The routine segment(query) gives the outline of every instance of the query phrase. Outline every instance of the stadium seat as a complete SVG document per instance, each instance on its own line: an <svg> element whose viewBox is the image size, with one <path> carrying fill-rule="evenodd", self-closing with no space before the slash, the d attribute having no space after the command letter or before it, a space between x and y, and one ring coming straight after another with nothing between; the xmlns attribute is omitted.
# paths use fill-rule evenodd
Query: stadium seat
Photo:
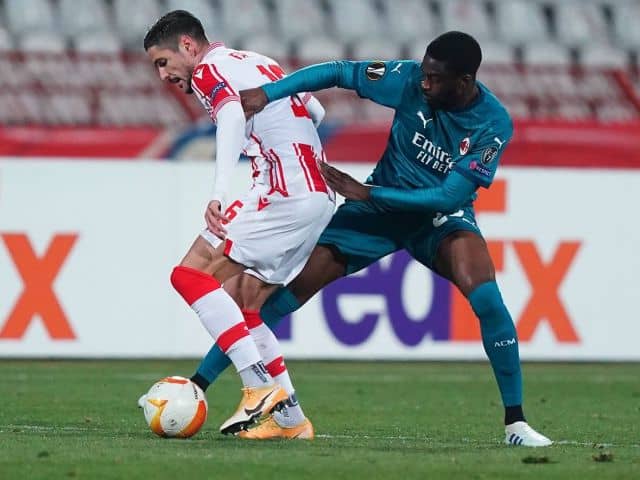
<svg viewBox="0 0 640 480"><path fill-rule="evenodd" d="M312 36L323 35L327 30L327 18L320 4L315 0L278 0L275 4L275 11L276 23L279 35L287 41L296 40L303 38Z"/></svg>
<svg viewBox="0 0 640 480"><path fill-rule="evenodd" d="M332 37L324 36L310 37L294 44L296 56L301 63L306 64L317 61L341 59L345 57L345 50L343 45Z"/></svg>
<svg viewBox="0 0 640 480"><path fill-rule="evenodd" d="M567 66L572 63L571 54L570 50L566 47L555 43L543 43L533 42L524 46L522 52L522 59L524 64L531 65L554 65Z"/></svg>
<svg viewBox="0 0 640 480"><path fill-rule="evenodd" d="M167 0L167 11L180 10L186 10L198 18L201 22L209 39L212 41L217 40L222 40L219 22L219 17L210 0Z"/></svg>
<svg viewBox="0 0 640 480"><path fill-rule="evenodd" d="M493 35L494 28L491 23L488 13L485 7L485 2L478 0L439 0L443 31L455 30L459 30L470 34L480 41L491 38Z"/></svg>
<svg viewBox="0 0 640 480"><path fill-rule="evenodd" d="M596 115L598 120L606 122L628 122L637 120L637 112L633 105L628 102L623 100L624 101L616 101L606 102L596 107Z"/></svg>
<svg viewBox="0 0 640 480"><path fill-rule="evenodd" d="M20 37L19 44L20 49L25 52L64 53L67 47L64 38L59 34L49 31L43 31L41 32L31 32Z"/></svg>
<svg viewBox="0 0 640 480"><path fill-rule="evenodd" d="M9 51L13 49L14 47L13 42L11 36L8 31L4 28L0 26L0 51Z"/></svg>
<svg viewBox="0 0 640 480"><path fill-rule="evenodd" d="M562 103L558 106L549 110L547 114L552 117L559 117L571 121L575 121L586 120L592 117L592 112L588 105L584 103L566 102L567 103Z"/></svg>
<svg viewBox="0 0 640 480"><path fill-rule="evenodd" d="M491 41L480 41L481 50L482 50L483 63L492 64L506 64L515 61L515 53L512 46L504 43ZM430 39L423 41L415 41L408 44L408 52L411 59L422 60L425 51Z"/></svg>
<svg viewBox="0 0 640 480"><path fill-rule="evenodd" d="M383 0L382 3L390 34L394 41L405 43L409 41L427 41L435 35L439 28L435 23L433 14L427 3L423 0L404 0L400 5L396 0ZM399 4L402 8L398 8Z"/></svg>
<svg viewBox="0 0 640 480"><path fill-rule="evenodd" d="M640 17L640 2L636 1L628 1L624 2L614 2L611 4L614 35L617 42L622 46L626 48L630 48L636 50L640 49L640 30L638 27L638 20Z"/></svg>
<svg viewBox="0 0 640 480"><path fill-rule="evenodd" d="M221 20L219 24L222 31L222 35L211 40L221 40L227 45L231 47L237 47L243 43L248 37L256 35L266 35L275 33L268 10L263 2L259 0L219 0L220 8L219 13Z"/></svg>
<svg viewBox="0 0 640 480"><path fill-rule="evenodd" d="M398 59L403 57L402 48L395 42L386 40L382 38L365 38L356 41L352 44L351 51L351 58L358 60L376 59L381 60Z"/></svg>
<svg viewBox="0 0 640 480"><path fill-rule="evenodd" d="M129 0L113 0L114 15L116 20L118 36L126 48L134 50L142 50L142 44L144 36L149 28L161 15L161 11L156 0L137 0L133 2Z"/></svg>
<svg viewBox="0 0 640 480"><path fill-rule="evenodd" d="M531 117L531 113L529 105L524 100L520 99L516 99L504 98L498 93L498 95L501 99L505 105L505 106L512 117L523 119L527 119Z"/></svg>
<svg viewBox="0 0 640 480"><path fill-rule="evenodd" d="M599 3L585 2L581 0L565 0L554 4L556 34L559 41L569 46L579 46L590 43L608 42L608 34L606 22L602 8Z"/></svg>
<svg viewBox="0 0 640 480"><path fill-rule="evenodd" d="M59 10L60 22L63 34L68 38L72 38L79 34L83 34L88 32L111 31L110 23L105 5L102 0L84 0L80 1L74 0L60 0L59 5Z"/></svg>
<svg viewBox="0 0 640 480"><path fill-rule="evenodd" d="M101 54L116 54L121 51L122 47L117 37L111 33L106 31L99 31L97 32L89 32L77 35L73 40L74 50L81 53L92 54L98 53Z"/></svg>
<svg viewBox="0 0 640 480"><path fill-rule="evenodd" d="M388 32L385 25L382 20L382 16L371 0L328 0L331 8L331 16L334 28L339 40L347 42L362 38L373 38L377 37L386 38Z"/></svg>
<svg viewBox="0 0 640 480"><path fill-rule="evenodd" d="M497 29L500 39L514 45L520 45L532 41L547 41L549 36L549 31L544 13L541 4L527 0L513 0L509 1L501 1L495 2Z"/></svg>
<svg viewBox="0 0 640 480"><path fill-rule="evenodd" d="M624 69L629 65L630 61L629 57L624 50L601 44L594 45L589 45L580 50L579 53L580 64L585 66L594 67L611 68Z"/></svg>
<svg viewBox="0 0 640 480"><path fill-rule="evenodd" d="M280 63L281 61L285 61L290 55L290 50L287 42L276 38L270 35L253 35L245 38L241 44L241 48L244 50L254 51L272 58Z"/></svg>
<svg viewBox="0 0 640 480"><path fill-rule="evenodd" d="M512 46L503 42L495 42L487 41L481 43L482 57L483 64L510 64L514 62L515 58L514 50Z"/></svg>
<svg viewBox="0 0 640 480"><path fill-rule="evenodd" d="M22 35L34 31L54 31L56 27L56 23L52 4L47 0L5 0L5 10L8 30L15 34Z"/></svg>

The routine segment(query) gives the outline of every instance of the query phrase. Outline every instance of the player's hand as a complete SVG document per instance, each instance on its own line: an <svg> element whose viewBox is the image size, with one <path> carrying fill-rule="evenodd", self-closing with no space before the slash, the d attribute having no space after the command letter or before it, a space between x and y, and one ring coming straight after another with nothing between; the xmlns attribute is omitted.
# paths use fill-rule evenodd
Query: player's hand
<svg viewBox="0 0 640 480"><path fill-rule="evenodd" d="M241 103L247 119L259 112L268 104L268 99L263 89L259 87L240 91Z"/></svg>
<svg viewBox="0 0 640 480"><path fill-rule="evenodd" d="M330 187L335 191L348 199L355 200L368 200L370 197L370 189L373 187L361 183L349 175L331 166L325 162L319 162L320 167L322 174Z"/></svg>
<svg viewBox="0 0 640 480"><path fill-rule="evenodd" d="M207 206L204 217L207 225L208 230L221 239L225 239L227 232L223 225L228 221L222 212L220 200L211 200Z"/></svg>

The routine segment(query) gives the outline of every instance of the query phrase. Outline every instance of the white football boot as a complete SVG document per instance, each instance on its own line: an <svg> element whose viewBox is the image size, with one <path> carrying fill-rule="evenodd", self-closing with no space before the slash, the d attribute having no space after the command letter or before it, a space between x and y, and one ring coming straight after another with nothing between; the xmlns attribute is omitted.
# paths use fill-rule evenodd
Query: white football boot
<svg viewBox="0 0 640 480"><path fill-rule="evenodd" d="M553 442L548 438L532 429L525 421L518 421L505 426L505 443L509 445L525 446L530 447L543 447L551 445Z"/></svg>
<svg viewBox="0 0 640 480"><path fill-rule="evenodd" d="M147 394L144 394L140 396L137 402L138 407L143 409L146 402Z"/></svg>

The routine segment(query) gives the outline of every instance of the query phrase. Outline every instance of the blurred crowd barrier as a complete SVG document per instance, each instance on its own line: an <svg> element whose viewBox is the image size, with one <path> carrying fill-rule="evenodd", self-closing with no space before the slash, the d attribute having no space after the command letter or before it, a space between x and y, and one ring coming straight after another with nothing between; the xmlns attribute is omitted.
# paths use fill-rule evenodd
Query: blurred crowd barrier
<svg viewBox="0 0 640 480"><path fill-rule="evenodd" d="M203 226L202 214L210 193L211 165L191 162L113 162L5 159L0 165L0 357L196 357L208 350L212 341L194 314L170 286L169 274ZM501 168L490 190L481 189L476 205L478 219L496 266L498 283L518 329L522 358L540 360L640 360L637 344L640 328L635 314L638 294L636 273L640 268L640 226L618 210L640 204L640 170L507 168ZM398 252L358 273L327 286L300 311L283 321L277 331L288 358L411 359L485 359L478 324L465 299L454 287L410 258L405 252ZM247 162L236 173L232 191L243 192L251 178ZM346 163L341 166L357 178L366 178L374 164Z"/></svg>

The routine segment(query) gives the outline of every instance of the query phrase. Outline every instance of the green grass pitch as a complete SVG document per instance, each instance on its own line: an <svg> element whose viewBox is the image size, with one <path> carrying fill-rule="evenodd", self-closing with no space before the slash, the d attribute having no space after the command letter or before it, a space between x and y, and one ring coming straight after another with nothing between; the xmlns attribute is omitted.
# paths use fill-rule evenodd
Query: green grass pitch
<svg viewBox="0 0 640 480"><path fill-rule="evenodd" d="M502 409L489 365L472 363L294 362L288 363L304 410L316 427L317 438L313 442L295 441L250 442L218 434L218 427L234 409L240 397L239 380L229 371L208 391L209 417L202 431L189 440L168 440L155 437L147 427L135 400L154 382L167 374L190 376L196 361L4 361L0 361L0 479L168 479L361 479L550 479L640 478L640 364L525 364L525 411L532 426L558 442L548 449L529 449L503 446Z"/></svg>

